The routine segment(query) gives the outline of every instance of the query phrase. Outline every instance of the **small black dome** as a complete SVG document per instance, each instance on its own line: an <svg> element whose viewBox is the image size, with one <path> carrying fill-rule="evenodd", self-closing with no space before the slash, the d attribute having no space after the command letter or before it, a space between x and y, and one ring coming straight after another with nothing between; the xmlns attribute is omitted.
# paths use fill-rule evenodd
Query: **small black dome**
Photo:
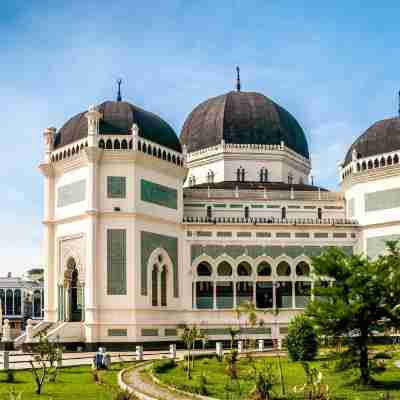
<svg viewBox="0 0 400 400"><path fill-rule="evenodd" d="M395 117L376 122L361 135L350 147L346 155L344 164L346 165L352 161L352 156L353 150L356 150L358 158L362 158L394 151L400 149L400 117Z"/></svg>
<svg viewBox="0 0 400 400"><path fill-rule="evenodd" d="M308 144L303 130L294 117L287 111L264 95L254 92L232 91L226 94L207 100L196 107L186 119L180 136L181 142L187 146L188 153L219 144L223 139L225 143L275 145L280 144L282 140L285 145L304 157L309 158Z"/></svg>
<svg viewBox="0 0 400 400"><path fill-rule="evenodd" d="M102 113L102 117L100 121L99 131L100 135L114 134L127 135L131 134L132 125L135 123L139 126L139 136L171 149L180 152L182 151L181 145L176 134L169 124L156 115L140 108L127 102L119 101L106 101L98 106L98 110ZM55 149L86 137L88 132L88 124L85 116L86 110L71 118L58 132L55 139Z"/></svg>

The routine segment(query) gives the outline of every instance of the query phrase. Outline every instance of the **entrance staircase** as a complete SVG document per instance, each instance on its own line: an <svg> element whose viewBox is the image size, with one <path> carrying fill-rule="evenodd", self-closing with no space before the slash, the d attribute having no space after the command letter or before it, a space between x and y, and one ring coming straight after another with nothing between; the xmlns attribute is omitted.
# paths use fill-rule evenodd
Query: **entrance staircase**
<svg viewBox="0 0 400 400"><path fill-rule="evenodd" d="M39 337L40 334L47 335L47 332L58 324L58 322L41 321L36 325L33 328L32 332L34 341L38 341ZM14 340L14 345L15 349L22 347L23 343L25 343L27 336L26 332L23 333Z"/></svg>

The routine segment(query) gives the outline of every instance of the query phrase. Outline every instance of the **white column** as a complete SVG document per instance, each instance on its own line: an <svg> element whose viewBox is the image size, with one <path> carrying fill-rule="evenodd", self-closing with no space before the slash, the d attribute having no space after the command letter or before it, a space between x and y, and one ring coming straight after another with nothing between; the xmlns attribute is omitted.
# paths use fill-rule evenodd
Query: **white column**
<svg viewBox="0 0 400 400"><path fill-rule="evenodd" d="M44 283L44 318L46 320L54 322L57 320L57 315L56 311L57 307L56 293L57 281L55 260L54 255L55 245L54 228L53 224L55 203L55 196L54 173L53 167L51 163L42 163L39 167L44 177L44 205L43 222L44 226L43 249Z"/></svg>
<svg viewBox="0 0 400 400"><path fill-rule="evenodd" d="M85 300L85 312L86 338L87 342L92 342L96 340L94 333L96 320L96 308L97 304L96 297L97 278L96 274L97 254L97 243L98 237L97 233L98 225L98 204L97 200L98 194L98 163L100 156L100 150L96 147L88 147L85 149L87 160L87 226L86 247L87 251L86 258L85 292L84 290Z"/></svg>
<svg viewBox="0 0 400 400"><path fill-rule="evenodd" d="M176 344L170 344L170 358L172 359L176 359Z"/></svg>
<svg viewBox="0 0 400 400"><path fill-rule="evenodd" d="M217 283L215 280L213 283L213 309L217 309L217 304L216 291Z"/></svg>
<svg viewBox="0 0 400 400"><path fill-rule="evenodd" d="M292 283L292 307L293 309L296 308L295 293L295 283L294 281L290 282Z"/></svg>
<svg viewBox="0 0 400 400"><path fill-rule="evenodd" d="M192 285L193 289L193 309L197 309L197 283L195 280Z"/></svg>
<svg viewBox="0 0 400 400"><path fill-rule="evenodd" d="M236 308L237 302L237 282L233 280L232 282L233 288L233 308Z"/></svg>

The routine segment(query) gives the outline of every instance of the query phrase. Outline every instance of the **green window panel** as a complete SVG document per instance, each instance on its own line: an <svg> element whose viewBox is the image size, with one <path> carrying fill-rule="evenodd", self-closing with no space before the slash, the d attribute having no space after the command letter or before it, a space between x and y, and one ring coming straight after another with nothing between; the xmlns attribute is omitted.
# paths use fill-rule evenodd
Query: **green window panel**
<svg viewBox="0 0 400 400"><path fill-rule="evenodd" d="M200 333L208 336L211 335L230 335L230 329L228 328L207 328L203 329L200 329Z"/></svg>
<svg viewBox="0 0 400 400"><path fill-rule="evenodd" d="M178 336L178 334L177 329L170 328L166 328L165 331L165 336Z"/></svg>
<svg viewBox="0 0 400 400"><path fill-rule="evenodd" d="M226 208L227 205L222 203L220 204L214 204L213 206L216 208Z"/></svg>
<svg viewBox="0 0 400 400"><path fill-rule="evenodd" d="M79 181L59 187L57 191L57 207L62 207L77 203L85 200L86 196L86 180L83 179Z"/></svg>
<svg viewBox="0 0 400 400"><path fill-rule="evenodd" d="M256 237L261 238L267 238L271 237L271 232L256 232Z"/></svg>
<svg viewBox="0 0 400 400"><path fill-rule="evenodd" d="M196 234L198 237L210 237L212 236L212 232L210 231L197 231Z"/></svg>
<svg viewBox="0 0 400 400"><path fill-rule="evenodd" d="M290 238L291 234L288 232L278 232L277 234L276 232L276 237L279 238Z"/></svg>
<svg viewBox="0 0 400 400"><path fill-rule="evenodd" d="M154 250L158 248L164 249L168 254L172 262L173 274L173 290L175 298L179 297L178 282L178 239L171 236L162 235L150 232L141 231L141 295L147 295L148 291L147 285L148 267L149 258Z"/></svg>
<svg viewBox="0 0 400 400"><path fill-rule="evenodd" d="M329 234L325 232L317 232L315 233L314 234L314 238L328 238L329 236Z"/></svg>
<svg viewBox="0 0 400 400"><path fill-rule="evenodd" d="M116 176L108 176L107 179L107 197L110 198L126 198L126 177Z"/></svg>
<svg viewBox="0 0 400 400"><path fill-rule="evenodd" d="M304 209L316 209L316 206L304 206Z"/></svg>
<svg viewBox="0 0 400 400"><path fill-rule="evenodd" d="M204 246L200 245L191 245L191 257L192 261L204 253L213 259L215 259L224 254L226 254L234 259L235 259L245 254L249 256L250 258L255 259L260 256L266 255L276 259L282 255L286 255L294 259L300 255L304 255L310 257L317 256L321 254L331 246L269 246L253 245L255 246L229 245L225 246L209 245ZM353 254L353 246L338 246L345 253L349 255Z"/></svg>
<svg viewBox="0 0 400 400"><path fill-rule="evenodd" d="M386 249L386 245L385 242L388 241L393 241L400 240L400 234L395 234L393 235L388 235L376 237L367 238L367 255L372 259L373 259L384 253Z"/></svg>
<svg viewBox="0 0 400 400"><path fill-rule="evenodd" d="M288 208L291 209L300 209L301 207L302 206L294 205L289 205Z"/></svg>
<svg viewBox="0 0 400 400"><path fill-rule="evenodd" d="M274 208L277 209L282 207L279 205L267 205L267 208Z"/></svg>
<svg viewBox="0 0 400 400"><path fill-rule="evenodd" d="M251 237L252 235L252 233L250 232L237 232L237 237Z"/></svg>
<svg viewBox="0 0 400 400"><path fill-rule="evenodd" d="M158 336L158 329L149 328L147 329L142 329L141 332L141 336Z"/></svg>
<svg viewBox="0 0 400 400"><path fill-rule="evenodd" d="M205 204L195 203L190 203L192 204L188 203L190 204L185 204L185 207L200 208L204 208L205 206Z"/></svg>
<svg viewBox="0 0 400 400"><path fill-rule="evenodd" d="M232 237L232 232L217 232L217 237Z"/></svg>
<svg viewBox="0 0 400 400"><path fill-rule="evenodd" d="M345 233L333 233L333 238L346 238L347 236L347 234Z"/></svg>
<svg viewBox="0 0 400 400"><path fill-rule="evenodd" d="M367 212L376 211L395 208L400 206L400 188L395 188L397 189L392 189L386 190L370 193L365 194L365 211Z"/></svg>
<svg viewBox="0 0 400 400"><path fill-rule="evenodd" d="M264 205L260 204L253 204L252 203L251 208L264 208Z"/></svg>
<svg viewBox="0 0 400 400"><path fill-rule="evenodd" d="M230 208L243 208L243 205L241 204L230 204Z"/></svg>
<svg viewBox="0 0 400 400"><path fill-rule="evenodd" d="M177 190L143 179L141 179L141 200L147 202L177 210L177 200L178 196L177 194Z"/></svg>
<svg viewBox="0 0 400 400"><path fill-rule="evenodd" d="M126 269L126 230L122 229L109 229L107 232L107 295L127 295Z"/></svg>
<svg viewBox="0 0 400 400"><path fill-rule="evenodd" d="M271 328L269 327L250 327L246 328L241 328L240 331L241 334L260 334L271 335Z"/></svg>
<svg viewBox="0 0 400 400"><path fill-rule="evenodd" d="M58 288L58 319L59 321L63 321L65 320L64 307L64 287L61 285L59 285Z"/></svg>
<svg viewBox="0 0 400 400"><path fill-rule="evenodd" d="M127 337L127 329L108 329L108 336L115 337Z"/></svg>
<svg viewBox="0 0 400 400"><path fill-rule="evenodd" d="M296 232L295 235L296 238L309 238L310 236L310 234L306 232Z"/></svg>

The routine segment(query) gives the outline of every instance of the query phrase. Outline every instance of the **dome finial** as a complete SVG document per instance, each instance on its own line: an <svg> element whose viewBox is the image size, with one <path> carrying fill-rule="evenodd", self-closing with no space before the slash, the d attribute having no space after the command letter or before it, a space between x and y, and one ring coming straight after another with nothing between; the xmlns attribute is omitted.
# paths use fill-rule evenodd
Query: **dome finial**
<svg viewBox="0 0 400 400"><path fill-rule="evenodd" d="M236 68L237 75L236 84L236 89L239 93L241 90L240 73L240 69L238 65Z"/></svg>
<svg viewBox="0 0 400 400"><path fill-rule="evenodd" d="M122 79L118 79L117 81L118 87L118 91L117 100L118 102L122 101L121 93L121 89Z"/></svg>

